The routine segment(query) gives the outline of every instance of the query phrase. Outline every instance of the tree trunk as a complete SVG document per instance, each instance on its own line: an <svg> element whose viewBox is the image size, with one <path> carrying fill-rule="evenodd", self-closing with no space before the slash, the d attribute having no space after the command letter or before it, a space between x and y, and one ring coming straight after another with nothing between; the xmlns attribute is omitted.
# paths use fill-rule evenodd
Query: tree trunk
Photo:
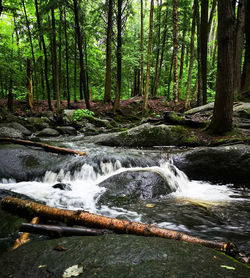
<svg viewBox="0 0 250 278"><path fill-rule="evenodd" d="M157 32L156 45L156 57L155 68L155 72L152 84L151 90L151 94L152 96L156 96L156 91L157 93L156 86L156 82L159 70L160 47L161 37L161 10L162 0L158 0L157 3L158 16L157 20L158 24Z"/></svg>
<svg viewBox="0 0 250 278"><path fill-rule="evenodd" d="M44 143L35 142L27 140L17 139L13 138L5 137L4 138L0 137L0 142L17 144L31 146L40 147L44 149L45 151L57 153L64 154L74 154L82 156L86 156L86 152L64 148L52 146Z"/></svg>
<svg viewBox="0 0 250 278"><path fill-rule="evenodd" d="M170 101L170 89L172 77L173 63L173 52L171 58L171 63L169 71L168 80L168 87L167 96L167 100Z"/></svg>
<svg viewBox="0 0 250 278"><path fill-rule="evenodd" d="M117 66L117 79L116 92L114 106L114 114L120 107L120 96L121 92L122 72L122 39L121 35L122 27L122 0L118 0L118 4L117 23Z"/></svg>
<svg viewBox="0 0 250 278"><path fill-rule="evenodd" d="M40 17L39 13L38 4L37 0L35 0L36 13L38 29L40 38L42 43L44 56L45 62L44 61L45 71L45 77L47 93L48 103L49 109L52 110L51 99L50 93L50 89L48 75L48 66L47 51L43 34L42 33L40 21Z"/></svg>
<svg viewBox="0 0 250 278"><path fill-rule="evenodd" d="M105 83L105 87L104 102L110 102L111 100L111 50L112 32L112 24L113 6L113 0L109 0L107 1L108 5L108 15L107 32L106 51L106 68Z"/></svg>
<svg viewBox="0 0 250 278"><path fill-rule="evenodd" d="M66 13L66 9L64 6L64 26L65 42L65 49L66 71L66 83L67 99L67 104L68 110L70 107L70 95L69 78L69 60L68 47L68 43L67 26L67 20Z"/></svg>
<svg viewBox="0 0 250 278"><path fill-rule="evenodd" d="M232 129L233 98L234 88L234 37L235 33L234 18L234 12L232 2L227 0L220 0L218 3L218 61L217 70L216 91L216 95L213 116L212 121L209 128L213 133L218 134L224 134Z"/></svg>
<svg viewBox="0 0 250 278"><path fill-rule="evenodd" d="M28 91L28 103L29 109L33 109L33 94L32 77L32 66L31 59L29 58L27 58L27 82L26 86Z"/></svg>
<svg viewBox="0 0 250 278"><path fill-rule="evenodd" d="M185 105L185 109L188 109L190 106L190 98L192 79L193 68L194 58L194 48L195 30L197 14L197 10L198 0L194 0L193 8L192 27L191 33L190 52L190 59L188 75L187 84L186 96Z"/></svg>
<svg viewBox="0 0 250 278"><path fill-rule="evenodd" d="M154 95L157 95L157 93L159 81L161 74L162 67L164 56L166 42L167 34L167 26L168 12L168 8L166 8L165 21L164 29L163 34L162 43L161 52L161 56L160 60L159 69L158 73L156 77L154 89Z"/></svg>
<svg viewBox="0 0 250 278"><path fill-rule="evenodd" d="M245 16L245 51L244 64L242 76L241 81L241 88L242 94L250 89L250 15L249 17L250 11L250 2L248 1L247 0L247 4Z"/></svg>
<svg viewBox="0 0 250 278"><path fill-rule="evenodd" d="M173 0L173 70L174 74L173 83L173 95L175 104L179 103L178 102L178 0Z"/></svg>
<svg viewBox="0 0 250 278"><path fill-rule="evenodd" d="M86 105L86 108L90 110L89 96L88 95L86 84L85 72L84 65L83 56L82 41L82 37L80 29L78 13L78 5L77 0L74 0L74 8L75 22L76 34L80 59L80 99L83 99L82 89L82 85L83 85L84 97Z"/></svg>
<svg viewBox="0 0 250 278"><path fill-rule="evenodd" d="M145 236L155 236L188 242L197 243L207 247L213 248L233 256L238 253L237 247L233 243L229 243L210 241L201 239L179 232L173 230L169 230L152 225L143 224L136 222L132 222L128 220L123 220L104 216L98 215L83 211L79 211L60 209L42 205L37 203L7 196L1 202L2 209L24 216L37 216L42 219L48 219L60 221L88 227L107 229L111 230L117 233L135 234Z"/></svg>
<svg viewBox="0 0 250 278"><path fill-rule="evenodd" d="M201 103L206 104L207 102L207 54L208 34L208 4L209 0L202 0L201 3L201 27L200 33L201 47L201 56L202 84L202 96L203 102Z"/></svg>
<svg viewBox="0 0 250 278"><path fill-rule="evenodd" d="M39 100L38 89L37 77L36 68L36 62L35 58L33 45L32 38L30 30L29 21L27 15L25 4L24 0L22 0L23 7L26 21L26 25L28 32L28 33L30 44L32 55L34 71L35 79L35 94L37 102Z"/></svg>
<svg viewBox="0 0 250 278"><path fill-rule="evenodd" d="M59 88L59 92L63 91L62 90L62 56L62 28L63 20L62 9L63 8L59 7L59 22L58 35L59 39L58 48L58 72ZM66 98L66 91L64 87L63 92L63 97Z"/></svg>
<svg viewBox="0 0 250 278"><path fill-rule="evenodd" d="M198 71L198 84L197 101L197 106L198 106L202 105L203 101L203 97L202 93L203 91L202 86L203 88L202 72L201 55L201 36L200 19L200 14L199 3L198 1L197 10L197 17L196 21L197 27L197 53Z"/></svg>
<svg viewBox="0 0 250 278"><path fill-rule="evenodd" d="M186 29L183 30L182 42L181 51L180 68L179 74L178 87L178 99L180 99L182 90L182 86L183 72L184 64L185 48L185 41L186 33Z"/></svg>
<svg viewBox="0 0 250 278"><path fill-rule="evenodd" d="M234 97L238 97L240 93L241 82L241 78L242 58L242 54L244 42L244 35L245 19L246 5L246 1L244 0L240 0L238 3L237 21L236 24L235 47L234 57L235 61L234 72ZM249 13L248 16L250 16Z"/></svg>
<svg viewBox="0 0 250 278"><path fill-rule="evenodd" d="M53 56L54 72L55 85L56 99L56 109L58 113L61 109L60 99L59 82L58 66L57 61L57 52L56 35L55 18L54 13L54 9L52 6L51 10L52 24L52 52Z"/></svg>
<svg viewBox="0 0 250 278"><path fill-rule="evenodd" d="M75 49L74 54L74 101L76 104L77 100L77 91L76 93L77 89L77 40L75 36L75 46L74 51Z"/></svg>
<svg viewBox="0 0 250 278"><path fill-rule="evenodd" d="M145 86L145 92L143 108L143 114L146 115L148 111L148 105L149 87L149 79L150 75L151 57L152 45L153 31L153 20L154 6L154 2L155 1L151 0L150 14L149 25L149 38L147 56L147 68Z"/></svg>
<svg viewBox="0 0 250 278"><path fill-rule="evenodd" d="M144 29L143 31L144 25L144 12L143 1L145 0L140 0L141 10L141 33L140 50L141 55L140 60L140 78L140 82L139 93L141 97L144 93L144 59Z"/></svg>

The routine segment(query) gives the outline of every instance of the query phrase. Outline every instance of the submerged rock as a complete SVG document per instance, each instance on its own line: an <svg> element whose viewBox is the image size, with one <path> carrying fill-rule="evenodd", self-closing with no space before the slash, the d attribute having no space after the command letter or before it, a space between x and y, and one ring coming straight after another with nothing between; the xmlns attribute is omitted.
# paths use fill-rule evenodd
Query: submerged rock
<svg viewBox="0 0 250 278"><path fill-rule="evenodd" d="M77 277L108 277L137 277L135 278L161 277L249 277L250 273L250 269L245 266L214 250L198 245L187 243L180 241L154 237L148 237L129 235L121 235L110 234L102 236L95 236L75 237L45 240L34 240L13 251L5 252L0 255L1 278L13 277L18 278L38 278L53 277L58 278L62 276L66 269L73 266L82 267L83 273ZM59 252L54 249L58 245L65 247L65 252Z"/></svg>
<svg viewBox="0 0 250 278"><path fill-rule="evenodd" d="M66 191L72 191L71 185L67 183L68 184L62 183L58 183L52 186L52 187L56 189L58 189Z"/></svg>
<svg viewBox="0 0 250 278"><path fill-rule="evenodd" d="M172 192L173 190L169 185L165 177L159 173L155 171L143 170L130 170L117 174L107 179L99 184L99 186L108 188L99 200L99 204L111 205L118 206L122 204L126 204L133 203L139 199L142 200L146 200L160 197L161 195L165 195Z"/></svg>
<svg viewBox="0 0 250 278"><path fill-rule="evenodd" d="M208 147L200 148L188 151L175 156L174 156L173 160L175 165L181 170L185 172L190 179L203 180L214 182L225 183L230 183L246 185L250 188L250 146L241 144L241 145L224 146L216 147Z"/></svg>

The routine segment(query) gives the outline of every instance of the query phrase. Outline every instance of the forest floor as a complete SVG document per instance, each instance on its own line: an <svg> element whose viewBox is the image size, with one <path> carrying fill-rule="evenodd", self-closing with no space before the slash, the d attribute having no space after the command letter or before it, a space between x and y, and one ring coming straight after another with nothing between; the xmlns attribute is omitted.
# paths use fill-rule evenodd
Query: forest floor
<svg viewBox="0 0 250 278"><path fill-rule="evenodd" d="M179 112L183 111L184 107L184 103L182 100L176 107L174 102L168 102L164 101L164 97L159 97L157 98L149 99L148 105L150 114L158 115L162 115L165 111L170 110L174 110ZM125 100L120 101L121 112L125 115L135 114L142 115L143 101L143 97L135 97ZM106 104L102 101L91 101L90 103L92 112L93 111L96 116L103 115L103 116L112 114L113 104L111 103L106 103ZM43 114L45 112L49 111L48 104L46 100L39 100L38 102L34 100L34 107L31 112L34 116ZM14 111L16 115L26 115L28 111L27 100L14 100ZM72 100L71 104L70 109L86 109L85 102L86 101L80 100L74 103ZM0 99L0 107L7 107L7 99ZM67 101L62 99L61 104L62 109L67 109ZM52 105L53 111L56 111L56 101L52 101Z"/></svg>
<svg viewBox="0 0 250 278"><path fill-rule="evenodd" d="M191 129L195 134L196 140L209 145L217 145L219 141L222 144L243 142L248 144L249 140L249 132L246 133L240 129L236 129L223 136L210 135L203 127L198 129ZM143 111L143 97L133 97L126 100L122 100L120 103L120 109L117 114L120 116L121 122L128 124L132 122L139 123L143 117L142 109ZM166 102L164 97L156 97L154 98L150 98L148 102L148 117L158 119L160 120L166 111L184 112L184 101L181 100L176 106L173 101L169 102ZM28 117L33 116L41 116L50 111L48 105L47 101L44 100L34 101L34 106L31 112L28 108L26 100L14 100L14 114L17 116L24 116ZM96 117L105 118L114 118L113 109L113 103L105 103L102 101L90 101L91 109L95 114ZM86 109L85 101L81 100L76 102L71 102L70 109ZM209 118L200 117L199 114L192 116L192 119L196 121L207 121ZM0 108L7 108L7 99L0 99ZM61 105L61 109L67 109L67 100L62 100ZM56 112L56 101L52 101L53 112Z"/></svg>

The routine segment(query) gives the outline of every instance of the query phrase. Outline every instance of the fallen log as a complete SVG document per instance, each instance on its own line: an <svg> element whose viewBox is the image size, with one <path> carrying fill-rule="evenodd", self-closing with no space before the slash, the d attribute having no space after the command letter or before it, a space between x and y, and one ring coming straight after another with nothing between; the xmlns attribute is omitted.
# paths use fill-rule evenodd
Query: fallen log
<svg viewBox="0 0 250 278"><path fill-rule="evenodd" d="M30 241L31 240L27 237L29 237L30 233L26 231L23 231L23 232L19 238L17 239L16 240L14 245L12 249L13 250L17 249L17 248L26 243ZM32 220L30 225L37 224L39 220L39 218L38 217L34 217Z"/></svg>
<svg viewBox="0 0 250 278"><path fill-rule="evenodd" d="M136 222L134 222L98 215L83 211L78 211L55 208L29 201L7 196L2 200L1 205L3 209L22 216L22 217L36 215L40 218L61 221L67 223L96 228L107 229L114 231L116 233L125 233L146 236L156 236L170 239L179 240L192 243L195 243L221 251L231 256L238 254L238 250L234 243L230 242L229 243L212 241L201 239L176 231L162 228L152 225L143 224Z"/></svg>
<svg viewBox="0 0 250 278"><path fill-rule="evenodd" d="M86 156L86 152L77 150L73 150L65 148L58 147L46 144L45 143L35 142L27 140L18 139L7 137L0 137L0 142L12 143L17 144L31 146L43 148L45 151L63 154L74 154L82 156Z"/></svg>
<svg viewBox="0 0 250 278"><path fill-rule="evenodd" d="M110 230L102 229L96 229L83 227L77 228L79 227L69 227L50 225L42 225L26 223L23 223L20 228L19 230L23 232L25 232L44 235L51 237L73 236L97 236L109 233L111 233L111 231Z"/></svg>

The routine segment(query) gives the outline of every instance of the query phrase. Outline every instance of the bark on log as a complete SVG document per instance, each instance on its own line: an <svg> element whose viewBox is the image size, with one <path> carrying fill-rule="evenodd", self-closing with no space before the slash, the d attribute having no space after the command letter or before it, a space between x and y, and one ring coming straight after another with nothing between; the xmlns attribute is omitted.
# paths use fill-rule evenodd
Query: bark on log
<svg viewBox="0 0 250 278"><path fill-rule="evenodd" d="M83 227L79 228L73 227L69 227L50 225L40 225L27 223L23 223L20 228L20 231L25 232L37 234L40 234L52 237L73 236L97 236L102 235L107 233L111 233L111 231L110 230L100 229L94 229Z"/></svg>
<svg viewBox="0 0 250 278"><path fill-rule="evenodd" d="M17 248L26 243L30 241L29 236L31 234L25 231L23 231L22 235L17 239L16 240L14 245L12 249L13 250L17 249ZM28 224L30 225L37 224L39 222L39 218L38 217L34 217L31 222L33 224Z"/></svg>
<svg viewBox="0 0 250 278"><path fill-rule="evenodd" d="M234 256L238 254L238 250L234 243L217 242L201 239L176 231L162 228L152 225L143 224L104 216L98 215L83 211L79 211L60 209L47 206L33 202L7 196L2 201L1 205L3 209L21 215L22 217L36 215L40 217L38 218L50 219L83 226L96 228L107 229L111 230L117 233L123 233L147 236L157 236L170 239L181 240L186 242L195 243L224 252L229 255Z"/></svg>
<svg viewBox="0 0 250 278"><path fill-rule="evenodd" d="M63 154L74 154L82 156L86 156L86 152L77 150L73 150L65 148L57 147L46 144L45 143L35 142L27 140L18 139L7 137L0 137L0 142L12 143L17 144L30 146L39 147L43 148L45 151Z"/></svg>

